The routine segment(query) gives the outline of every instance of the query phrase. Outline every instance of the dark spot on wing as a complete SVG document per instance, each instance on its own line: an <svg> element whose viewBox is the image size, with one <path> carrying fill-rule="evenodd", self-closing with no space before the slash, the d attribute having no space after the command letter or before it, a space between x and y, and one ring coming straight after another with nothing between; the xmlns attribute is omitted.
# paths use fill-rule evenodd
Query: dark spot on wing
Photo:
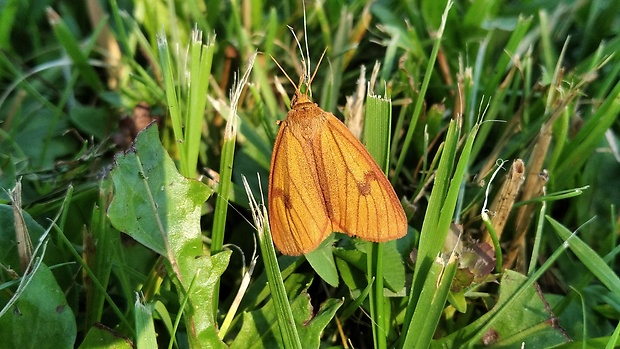
<svg viewBox="0 0 620 349"><path fill-rule="evenodd" d="M366 172L364 177L364 181L362 182L357 182L357 185L360 195L365 196L370 195L371 191L371 187L370 183L376 180L376 176L374 172Z"/></svg>
<svg viewBox="0 0 620 349"><path fill-rule="evenodd" d="M286 194L283 194L283 199L284 205L286 209L292 209L293 205L291 201L290 195Z"/></svg>

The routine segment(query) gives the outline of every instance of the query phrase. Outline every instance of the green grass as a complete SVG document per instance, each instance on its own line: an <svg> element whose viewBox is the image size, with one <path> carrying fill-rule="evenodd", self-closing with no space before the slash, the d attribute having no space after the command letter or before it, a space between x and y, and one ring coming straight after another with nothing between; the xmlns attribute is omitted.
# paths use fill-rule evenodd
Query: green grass
<svg viewBox="0 0 620 349"><path fill-rule="evenodd" d="M125 1L31 4L10 0L0 4L0 302L0 341L3 347L129 347L127 339L139 347L326 348L330 347L387 348L521 347L554 348L615 347L619 337L618 210L620 203L618 139L620 104L620 1L605 0L573 2L511 1L404 2L396 0L307 2L305 35L301 1ZM287 25L292 27L305 51L307 41L312 71L325 47L327 51L312 86L313 101L344 120L364 115L363 142L387 174L409 216L409 234L398 240L374 245L336 232L313 252L301 257L279 256L271 240L266 198L271 151L278 129L276 121L285 117L293 90L270 56L277 60L296 83L302 68L299 47ZM496 168L502 159L507 169L515 159L523 159L525 177L514 206L499 213L493 210L507 171ZM156 123L140 133L134 116ZM491 222L501 216L507 219L504 229L495 229ZM500 244L482 242L490 231Z"/></svg>

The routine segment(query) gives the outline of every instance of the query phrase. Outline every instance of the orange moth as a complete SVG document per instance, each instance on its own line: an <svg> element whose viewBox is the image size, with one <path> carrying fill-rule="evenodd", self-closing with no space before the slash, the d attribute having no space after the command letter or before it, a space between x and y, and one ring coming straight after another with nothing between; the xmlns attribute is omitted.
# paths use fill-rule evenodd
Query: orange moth
<svg viewBox="0 0 620 349"><path fill-rule="evenodd" d="M273 240L278 249L285 255L300 255L313 251L331 232L340 232L372 242L382 242L403 237L407 231L407 220L402 207L390 183L380 168L365 148L340 120L311 101L308 90L317 70L310 79L306 67L303 63L307 89L305 93L287 76L296 91L291 100L291 109L284 120L280 122L271 160L268 195L269 219Z"/></svg>

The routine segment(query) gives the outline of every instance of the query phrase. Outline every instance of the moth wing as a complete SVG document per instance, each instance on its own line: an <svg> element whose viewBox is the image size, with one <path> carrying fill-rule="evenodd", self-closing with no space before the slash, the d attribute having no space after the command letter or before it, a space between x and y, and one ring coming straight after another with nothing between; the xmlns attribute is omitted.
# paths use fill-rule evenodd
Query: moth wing
<svg viewBox="0 0 620 349"><path fill-rule="evenodd" d="M316 150L321 157L323 167L330 171L321 178L321 187L324 193L327 211L332 223L334 230L343 232L351 236L356 236L368 241L381 242L403 237L407 231L407 220L402 207L392 187L383 172L365 148L353 135L340 120L330 113L324 113L325 121L321 134L321 139Z"/></svg>
<svg viewBox="0 0 620 349"><path fill-rule="evenodd" d="M281 125L275 142L272 156L269 183L269 217L272 235L275 244L280 252L287 255L300 255L316 248L333 229L327 213L318 179L316 160L313 153L303 146L303 139L296 138L285 121Z"/></svg>

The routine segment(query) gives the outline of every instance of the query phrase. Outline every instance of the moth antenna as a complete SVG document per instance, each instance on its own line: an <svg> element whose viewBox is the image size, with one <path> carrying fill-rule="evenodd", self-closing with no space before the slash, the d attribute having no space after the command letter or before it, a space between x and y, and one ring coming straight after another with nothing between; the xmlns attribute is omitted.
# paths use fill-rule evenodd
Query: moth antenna
<svg viewBox="0 0 620 349"><path fill-rule="evenodd" d="M315 69L308 83L308 85L309 87L311 83L315 77L318 71L318 69L327 50L327 47L326 47L323 52Z"/></svg>
<svg viewBox="0 0 620 349"><path fill-rule="evenodd" d="M271 58L278 67L286 77L288 80L294 87L296 91L299 91L299 87L295 84L285 71L273 56L270 55Z"/></svg>
<svg viewBox="0 0 620 349"><path fill-rule="evenodd" d="M303 13L304 25L304 38L306 49L307 60L307 64L306 68L304 72L304 76L308 86L309 91L311 92L310 82L313 80L310 77L311 64L308 44L307 25L306 9L305 4L305 0L302 0ZM303 57L303 53L302 51L302 55Z"/></svg>

